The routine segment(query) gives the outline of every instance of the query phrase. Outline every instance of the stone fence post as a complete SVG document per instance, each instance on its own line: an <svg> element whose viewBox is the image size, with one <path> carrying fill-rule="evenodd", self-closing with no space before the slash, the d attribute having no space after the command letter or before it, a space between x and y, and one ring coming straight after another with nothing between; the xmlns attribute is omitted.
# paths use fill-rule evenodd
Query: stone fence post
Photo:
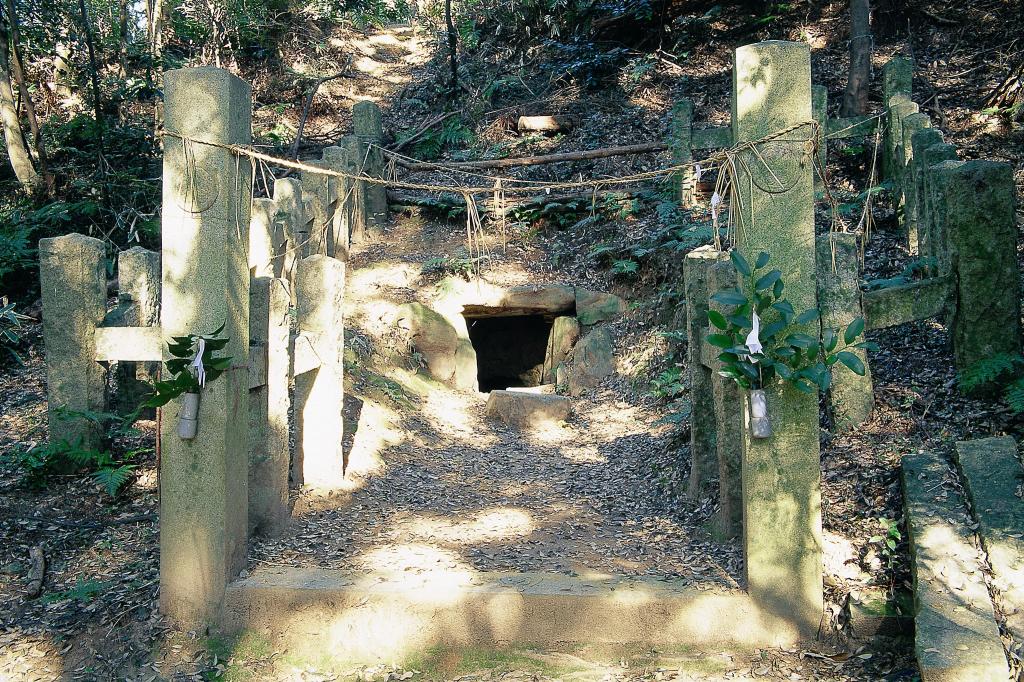
<svg viewBox="0 0 1024 682"><path fill-rule="evenodd" d="M384 178L384 163L381 148L383 140L382 114L378 105L369 101L362 101L355 104L352 109L353 131L361 143L361 156L358 160L364 175L376 178ZM366 223L371 230L378 232L386 226L388 209L386 187L380 184L365 183Z"/></svg>
<svg viewBox="0 0 1024 682"><path fill-rule="evenodd" d="M893 96L900 95L910 101L912 90L913 62L904 56L896 56L883 66L882 75L883 105L889 107ZM891 112L881 120L884 120L884 130L882 164L883 178L895 180L898 169L895 155L897 147L900 143L902 138L897 135L898 128L895 124Z"/></svg>
<svg viewBox="0 0 1024 682"><path fill-rule="evenodd" d="M176 429L181 400L173 401L163 408L161 433L160 498L160 598L162 611L180 624L201 625L219 620L226 584L245 564L247 529L249 289L248 250L251 192L251 166L226 150L200 142L245 146L251 143L251 88L228 71L212 67L171 70L165 73L165 129L196 140L192 142L168 135L164 140L162 219L162 290L161 325L164 337L211 333L222 325L229 342L222 355L233 359L232 368L202 390L196 439L181 440Z"/></svg>
<svg viewBox="0 0 1024 682"><path fill-rule="evenodd" d="M742 470L745 567L749 593L763 609L794 620L807 635L818 631L823 605L818 398L778 381L767 387L767 408L775 435L767 439L753 439L744 427ZM752 263L761 251L770 253L772 265L782 271L787 297L798 312L817 307L814 214L813 163L806 140L812 128L805 125L776 140L760 145L760 158L749 150L735 180L740 202L731 208L737 216L737 248ZM808 45L775 40L737 48L734 55L732 119L735 144L752 141L812 119L810 53ZM749 421L749 401L744 397L745 423ZM817 337L817 325L805 331Z"/></svg>
<svg viewBox="0 0 1024 682"><path fill-rule="evenodd" d="M160 254L137 246L118 253L118 271L119 295L129 297L131 301L130 326L147 327L159 326L160 295ZM150 386L158 377L159 363L120 361L117 366L117 389L116 402L122 412L129 413L139 407L150 391ZM153 410L146 408L151 417Z"/></svg>
<svg viewBox="0 0 1024 682"><path fill-rule="evenodd" d="M688 98L683 98L676 104L671 113L671 121L670 144L672 155L672 163L678 165L687 164L693 161L692 138L692 124L694 108L693 102ZM673 184L683 208L692 208L695 204L696 193L697 189L695 169L690 165L673 177Z"/></svg>
<svg viewBox="0 0 1024 682"><path fill-rule="evenodd" d="M95 330L104 319L107 295L104 242L77 233L60 237L43 239L39 243L40 278L47 373L47 408L50 443L64 442L89 448L100 448L103 434L95 422L68 413L86 411L105 412L105 368L95 360Z"/></svg>

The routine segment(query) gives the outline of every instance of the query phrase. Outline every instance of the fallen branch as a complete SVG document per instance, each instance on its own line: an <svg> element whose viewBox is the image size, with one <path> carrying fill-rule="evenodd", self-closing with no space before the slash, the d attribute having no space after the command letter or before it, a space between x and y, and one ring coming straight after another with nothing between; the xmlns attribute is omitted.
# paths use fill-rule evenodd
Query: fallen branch
<svg viewBox="0 0 1024 682"><path fill-rule="evenodd" d="M300 145L302 138L305 124L307 120L312 103L316 93L321 85L327 82L347 76L348 64L343 71L333 75L320 78L314 82L308 93L298 125L296 137L292 147L291 154L293 159L297 159ZM351 57L349 57L349 65L351 62Z"/></svg>
<svg viewBox="0 0 1024 682"><path fill-rule="evenodd" d="M445 170L454 168L479 169L505 168L521 166L528 166L563 162L588 160L618 156L661 152L668 150L668 145L661 143L647 143L643 144L613 147L575 152L502 159L490 159L442 164L427 162L413 162L396 158L396 163L409 171Z"/></svg>
<svg viewBox="0 0 1024 682"><path fill-rule="evenodd" d="M45 575L45 570L46 564L44 552L41 546L30 547L29 553L31 565L28 575L29 579L26 589L26 596L31 599L36 597L41 593Z"/></svg>

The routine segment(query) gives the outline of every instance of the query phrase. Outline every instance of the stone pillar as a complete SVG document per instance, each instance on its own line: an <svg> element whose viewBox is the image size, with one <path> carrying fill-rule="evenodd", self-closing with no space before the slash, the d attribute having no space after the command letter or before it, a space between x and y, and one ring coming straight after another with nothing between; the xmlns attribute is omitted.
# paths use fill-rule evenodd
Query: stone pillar
<svg viewBox="0 0 1024 682"><path fill-rule="evenodd" d="M815 85L812 88L812 112L813 118L818 124L816 139L816 144L818 152L816 162L817 167L814 171L814 185L816 191L822 190L823 178L827 178L827 135L828 99L828 91L825 86Z"/></svg>
<svg viewBox="0 0 1024 682"><path fill-rule="evenodd" d="M221 355L232 358L232 368L202 390L197 438L182 441L176 430L181 400L174 400L162 409L160 485L160 597L162 611L180 624L197 626L218 620L226 584L245 564L247 531L249 274L247 253L251 195L251 164L236 159L229 151L199 142L246 146L251 143L251 90L248 84L226 71L212 66L165 72L165 129L198 140L191 143L169 135L164 138L162 221L162 290L161 325L165 337L211 333L224 324L223 336L230 340Z"/></svg>
<svg viewBox="0 0 1024 682"><path fill-rule="evenodd" d="M101 240L78 234L70 234L60 237L39 240L39 261L47 378L47 411L50 443L81 443L84 447L97 448L101 446L102 432L94 422L68 413L86 411L105 412L105 368L95 361L95 330L104 319L107 294L104 244Z"/></svg>
<svg viewBox="0 0 1024 682"><path fill-rule="evenodd" d="M344 218L347 223L349 238L352 243L360 243L366 236L368 221L367 192L368 184L361 180L349 180L346 185L344 200ZM362 174L362 150L363 146L357 136L351 135L342 138L339 143L342 153L340 157L342 164L341 169L350 174Z"/></svg>
<svg viewBox="0 0 1024 682"><path fill-rule="evenodd" d="M715 449L719 483L719 508L711 522L711 528L714 535L722 539L738 537L743 531L742 455L743 448L742 423L742 402L739 388L735 382L717 374L719 349L715 349L716 359L711 373L712 393L714 408L716 439ZM710 269L708 275L708 292L712 295L723 289L736 288L736 272L730 260L716 262ZM709 300L709 307L725 314L728 307Z"/></svg>
<svg viewBox="0 0 1024 682"><path fill-rule="evenodd" d="M276 536L286 527L289 517L288 485L290 456L289 441L289 378L291 351L290 347L289 288L285 280L261 276L252 279L250 285L250 344L255 375L259 378L249 392L250 440L249 485L249 530L264 536Z"/></svg>
<svg viewBox="0 0 1024 682"><path fill-rule="evenodd" d="M919 106L910 100L908 95L897 94L889 102L888 126L886 131L887 143L891 143L892 166L886 179L891 179L893 186L893 203L897 208L898 225L901 231L905 233L906 229L905 216L903 212L904 198L903 177L906 157L903 147L903 122L906 117L919 112Z"/></svg>
<svg viewBox="0 0 1024 682"><path fill-rule="evenodd" d="M958 160L955 145L944 143L926 148L923 153L924 181L923 187L926 194L926 205L925 214L927 222L928 240L928 255L936 259L937 271L941 277L951 273L951 261L948 237L940 214L936 206L942 203L944 194L936 191L936 177L935 166L943 162Z"/></svg>
<svg viewBox="0 0 1024 682"><path fill-rule="evenodd" d="M1000 354L1016 355L1020 352L1020 319L1019 274L1016 261L1017 249L1017 230L1015 220L1015 192L1012 165L1005 163L976 160L967 162L944 162L935 167L939 189L944 195L944 201L935 208L941 213L950 241L953 270L957 279L956 308L951 327L955 364L960 371L979 361Z"/></svg>
<svg viewBox="0 0 1024 682"><path fill-rule="evenodd" d="M353 185L356 181L343 177L336 177L331 179L336 183L337 205L333 218L334 257L347 261L351 244L353 243ZM347 173L359 173L358 166L353 162L354 154L345 146L334 146L323 149L323 158L325 166L335 171ZM362 146L352 142L353 136L347 136L341 141L341 145ZM366 183L359 183L361 188ZM359 232L361 236L365 229Z"/></svg>
<svg viewBox="0 0 1024 682"><path fill-rule="evenodd" d="M118 264L119 294L131 296L133 314L131 324L142 327L159 326L160 298L160 257L158 253L137 246L119 253ZM118 401L123 412L129 413L139 407L150 391L150 385L157 380L160 363L118 362ZM152 415L149 407L141 413Z"/></svg>
<svg viewBox="0 0 1024 682"><path fill-rule="evenodd" d="M916 113L905 117L901 125L903 157L903 169L901 170L903 197L902 215L903 219L903 232L909 249L912 254L919 254L918 201L919 190L917 169L912 142L913 135L920 131L931 127L931 120L926 114Z"/></svg>
<svg viewBox="0 0 1024 682"><path fill-rule="evenodd" d="M308 208L300 180L293 178L276 179L274 186L274 202L279 231L278 241L275 245L275 257L272 270L272 277L285 279L288 283L294 300L294 279L296 264L301 257L305 242L310 237L312 216Z"/></svg>
<svg viewBox="0 0 1024 682"><path fill-rule="evenodd" d="M338 207L338 178L312 171L302 171L300 175L303 197L310 200L312 225L308 237L305 241L305 246L299 255L303 257L319 254L334 256L339 238L335 229L335 217ZM306 162L311 165L327 169L330 165L324 161Z"/></svg>
<svg viewBox="0 0 1024 682"><path fill-rule="evenodd" d="M834 233L817 237L817 284L822 327L837 329L841 335L853 320L864 315L861 301L859 251L856 234ZM829 408L836 431L845 431L861 425L869 419L874 405L872 380L866 350L850 349L864 364L866 371L863 377L838 364L833 367L831 384L828 397Z"/></svg>
<svg viewBox="0 0 1024 682"><path fill-rule="evenodd" d="M928 179L926 150L932 146L942 144L942 135L938 130L930 127L926 127L913 132L910 142L913 160L915 195L915 207L914 211L917 240L917 252L922 257L934 259L931 230L931 220L928 214L928 194L927 185Z"/></svg>
<svg viewBox="0 0 1024 682"><path fill-rule="evenodd" d="M296 483L316 489L336 489L344 480L344 464L342 443L343 427L343 341L345 264L337 259L319 255L309 257L300 262L296 282L297 313L300 332L310 338L319 360L319 368L295 376L296 453L292 474Z"/></svg>
<svg viewBox="0 0 1024 682"><path fill-rule="evenodd" d="M384 178L384 160L381 148L383 140L382 114L378 105L369 101L362 101L355 104L352 109L353 131L362 144L362 156L359 160L365 175L376 178ZM382 231L387 222L387 212L388 208L386 188L383 184L365 183L365 187L367 227L377 232Z"/></svg>
<svg viewBox="0 0 1024 682"><path fill-rule="evenodd" d="M763 608L793 618L809 634L817 631L823 609L818 398L778 381L767 387L767 407L775 435L765 440L752 439L745 427L742 465L744 541L747 586L751 595ZM739 202L735 207L739 250L752 263L761 251L770 253L772 265L782 271L787 297L798 312L817 307L812 161L806 141L811 126L804 126L778 139L758 146L763 163L749 150L736 180ZM736 144L748 142L811 119L810 51L805 43L770 41L738 48L734 55L733 136ZM805 331L817 336L818 325Z"/></svg>
<svg viewBox="0 0 1024 682"><path fill-rule="evenodd" d="M912 92L913 63L910 59L902 56L895 56L882 67L882 75L883 103L888 106L893 96L901 95L910 100ZM893 135L895 129L892 124L892 115L882 118L885 127L884 132L882 166L884 179L895 179L897 170L895 160L895 150L899 139Z"/></svg>
<svg viewBox="0 0 1024 682"><path fill-rule="evenodd" d="M544 364L542 383L547 384L554 384L557 380L557 367L567 361L581 334L581 327L576 317L566 316L560 316L554 319L549 336Z"/></svg>
<svg viewBox="0 0 1024 682"><path fill-rule="evenodd" d="M709 324L707 315L708 309L709 288L708 279L711 266L729 258L725 253L716 250L709 244L693 250L685 257L683 265L688 343L687 347L691 406L691 468L687 494L692 499L698 499L708 490L711 481L717 474L715 406L712 393L713 371L702 363L702 351Z"/></svg>
<svg viewBox="0 0 1024 682"><path fill-rule="evenodd" d="M274 200L263 198L253 199L251 210L251 217L249 229L248 254L248 262L251 273L254 277L269 277L273 276L274 254L275 217L277 210Z"/></svg>
<svg viewBox="0 0 1024 682"><path fill-rule="evenodd" d="M672 163L678 165L687 164L693 161L692 144L692 124L694 105L690 98L682 98L674 107L671 113L670 147L672 152ZM695 205L696 193L696 175L695 170L692 166L688 166L673 178L674 186L682 208L691 208Z"/></svg>

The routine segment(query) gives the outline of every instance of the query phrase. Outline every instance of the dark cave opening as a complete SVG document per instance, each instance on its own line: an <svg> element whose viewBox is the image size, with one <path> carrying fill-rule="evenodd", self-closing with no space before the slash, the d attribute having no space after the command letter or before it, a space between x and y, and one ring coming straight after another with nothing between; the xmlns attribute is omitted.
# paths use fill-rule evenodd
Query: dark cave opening
<svg viewBox="0 0 1024 682"><path fill-rule="evenodd" d="M544 366L552 321L547 315L515 315L507 316L466 317L470 338L477 356L478 380L480 391L487 392L515 387L528 387L541 385L544 372Z"/></svg>

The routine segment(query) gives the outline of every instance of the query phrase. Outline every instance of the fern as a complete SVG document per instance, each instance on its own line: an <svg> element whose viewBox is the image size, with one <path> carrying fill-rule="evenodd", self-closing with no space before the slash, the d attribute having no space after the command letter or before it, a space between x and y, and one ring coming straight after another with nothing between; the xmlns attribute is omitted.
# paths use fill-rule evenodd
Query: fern
<svg viewBox="0 0 1024 682"><path fill-rule="evenodd" d="M1005 400L1009 408L1016 414L1020 414L1024 413L1024 378L1018 378L1007 386L1004 393Z"/></svg>
<svg viewBox="0 0 1024 682"><path fill-rule="evenodd" d="M962 390L969 393L987 384L995 382L1005 375L1015 371L1019 367L1024 366L1024 357L1000 353L981 360L960 372L958 382Z"/></svg>
<svg viewBox="0 0 1024 682"><path fill-rule="evenodd" d="M108 494L112 497L116 497L131 479L136 466L128 464L117 466L110 466L98 469L93 475L93 479L97 484L101 485Z"/></svg>

